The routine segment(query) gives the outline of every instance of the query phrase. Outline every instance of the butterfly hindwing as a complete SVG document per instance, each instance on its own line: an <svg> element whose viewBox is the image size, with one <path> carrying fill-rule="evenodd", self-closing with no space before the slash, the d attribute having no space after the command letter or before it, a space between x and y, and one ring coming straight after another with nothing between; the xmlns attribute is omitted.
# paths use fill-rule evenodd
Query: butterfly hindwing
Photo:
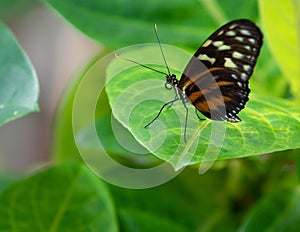
<svg viewBox="0 0 300 232"><path fill-rule="evenodd" d="M250 92L248 85L248 81L253 71L262 43L262 34L257 26L252 22L248 20L235 20L223 26L216 31L202 44L188 64L179 82L178 86L186 95L192 104L204 115L209 118L216 120L226 120L234 122L241 120L235 115L241 111L248 100L248 96Z"/></svg>

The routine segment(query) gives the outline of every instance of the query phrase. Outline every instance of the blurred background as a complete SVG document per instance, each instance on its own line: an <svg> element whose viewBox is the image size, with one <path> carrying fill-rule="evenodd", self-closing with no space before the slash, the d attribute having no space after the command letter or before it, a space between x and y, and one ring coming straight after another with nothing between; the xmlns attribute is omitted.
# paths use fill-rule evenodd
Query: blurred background
<svg viewBox="0 0 300 232"><path fill-rule="evenodd" d="M299 55L295 41L299 41L299 25L300 0L279 1L255 0L242 1L234 0L174 0L167 3L161 0L142 1L136 0L117 1L94 0L46 0L52 7L38 0L0 0L0 18L12 32L28 56L36 71L40 88L39 106L40 111L10 122L0 128L0 192L7 184L11 185L0 195L0 231L6 231L1 226L13 226L13 230L21 224L29 227L28 231L34 231L31 226L53 225L49 212L57 215L57 209L63 206L67 217L58 216L63 221L59 225L79 228L75 222L79 222L90 231L89 222L97 228L98 222L105 227L109 222L121 227L119 231L146 231L135 228L149 228L149 231L157 231L163 227L179 229L174 231L234 231L241 228L237 231L272 231L276 227L277 231L298 231L300 219L299 154L299 150L291 150L300 146L298 141L299 133L299 103L290 99L300 98L297 88L300 84L298 64ZM270 129L280 131L268 138L269 133L249 133L250 147L257 153L239 154L251 156L246 158L236 159L241 143L239 137L229 144L234 154L224 161L219 161L204 175L199 175L197 167L192 165L171 181L156 188L139 190L121 188L104 183L89 170L82 170L80 162L73 167L69 167L69 163L42 171L27 179L16 182L6 181L6 172L12 172L14 177L18 171L23 178L26 171L35 171L49 160L51 155L60 160L64 161L77 156L71 128L71 116L72 91L66 91L69 95L63 100L64 91L81 76L93 60L111 50L134 44L156 41L153 31L153 21L159 25L161 42L168 44L178 46L188 51L195 51L208 35L225 22L242 17L251 19L259 24L265 34L265 41L256 69L255 77L251 79L251 94L258 96L256 100L257 108L253 107L252 111L259 115L266 105L272 117ZM112 151L126 160L135 161L114 140L113 133L108 131L107 141ZM78 186L68 207L62 200L68 186L73 188L70 180L78 180ZM105 97L107 110L96 108L104 114L99 116L100 126L110 121L111 112ZM65 17L91 38L86 36L62 18ZM276 97L282 97L282 105L271 108L275 103L280 102ZM259 135L263 144L255 143ZM5 182L1 181L1 172L4 172ZM59 112L59 116L55 127L55 117ZM19 220L11 220L13 213ZM32 208L37 215L32 218ZM53 150L52 141L57 143ZM104 204L112 207L103 209ZM113 214L111 218L106 217L109 213ZM82 173L82 178L78 178L78 173ZM102 196L108 192L112 196ZM71 212L75 212L73 217L69 217ZM253 124L255 129L261 125ZM54 9L58 10L61 14L56 13Z"/></svg>
<svg viewBox="0 0 300 232"><path fill-rule="evenodd" d="M40 96L39 100L40 112L36 113L32 113L26 116L8 123L1 127L0 132L0 170L6 171L13 170L22 170L27 169L46 161L49 158L51 150L51 138L56 108L66 86L72 77L76 76L85 65L95 56L101 51L101 46L78 31L50 8L36 1L23 6L15 1L11 1L11 4L0 2L0 6L7 5L7 7L1 7L0 13L4 22L12 31L23 49L24 49L36 70L40 87Z"/></svg>

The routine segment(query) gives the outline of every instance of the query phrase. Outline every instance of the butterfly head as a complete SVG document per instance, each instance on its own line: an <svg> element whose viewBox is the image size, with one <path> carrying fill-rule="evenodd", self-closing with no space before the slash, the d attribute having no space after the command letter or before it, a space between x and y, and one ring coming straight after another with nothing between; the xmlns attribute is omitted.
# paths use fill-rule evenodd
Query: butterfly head
<svg viewBox="0 0 300 232"><path fill-rule="evenodd" d="M171 75L166 75L166 78L165 87L167 90L171 90L172 88L177 86L178 85L178 81L175 74L169 74Z"/></svg>

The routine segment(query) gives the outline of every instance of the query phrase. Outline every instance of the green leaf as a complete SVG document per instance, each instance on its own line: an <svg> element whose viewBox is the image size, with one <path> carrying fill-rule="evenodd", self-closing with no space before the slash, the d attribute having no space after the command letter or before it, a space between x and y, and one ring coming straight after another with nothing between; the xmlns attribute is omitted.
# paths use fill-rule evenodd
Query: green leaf
<svg viewBox="0 0 300 232"><path fill-rule="evenodd" d="M299 187L295 187L295 188L275 190L275 192L269 194L264 197L251 212L244 222L239 231L245 231L249 232L254 231L275 231L273 232L282 231L298 231L300 224L299 217L300 219L300 191Z"/></svg>
<svg viewBox="0 0 300 232"><path fill-rule="evenodd" d="M55 161L73 160L81 160L81 159L77 146L90 150L97 149L97 145L93 144L94 139L90 138L91 125L88 122L75 136L80 137L79 142L75 143L72 125L72 113L75 95L82 80L87 73L92 78L98 78L104 82L105 80L105 69L101 68L91 68L91 64L93 64L102 56L106 55L107 51L104 51L99 57L91 62L80 76L72 83L71 83L62 100L57 111L54 130L53 148L52 148ZM128 165L139 165L143 166L154 162L154 156L146 155L141 156L127 150L116 140L115 136L119 135L119 140L126 141L126 145L132 147L136 150L143 151L144 155L148 151L138 143L137 143L130 133L112 117L106 93L104 90L99 98L96 109L96 122L95 122L99 136L104 147L102 150L96 150L97 154L106 151L120 162L124 162ZM91 92L97 92L101 81L96 86L93 81L86 87L85 92L81 93L81 99L83 103L80 107L80 112L85 112L89 111L84 107L91 107L85 103L90 101ZM81 121L86 121L86 113L80 113ZM112 129L112 122L114 122L114 132Z"/></svg>
<svg viewBox="0 0 300 232"><path fill-rule="evenodd" d="M4 0L0 0L0 16L3 17L9 17L13 15L15 16L15 13L25 9L25 10L31 6L35 3L37 3L37 1L35 0L26 0L28 1L20 0L9 0L11 1Z"/></svg>
<svg viewBox="0 0 300 232"><path fill-rule="evenodd" d="M285 78L289 81L291 90L294 95L299 101L300 97L299 91L300 85L300 32L300 1L298 0L283 1L277 0L273 1L269 0L260 0L259 3L261 18L264 29L266 39L274 56L277 60L277 64L281 69L284 74ZM277 16L280 11L280 17Z"/></svg>
<svg viewBox="0 0 300 232"><path fill-rule="evenodd" d="M29 231L117 231L117 227L114 209L110 196L104 184L90 171L85 166L69 165L61 165L42 172L11 186L0 195L0 231L20 231L24 232Z"/></svg>
<svg viewBox="0 0 300 232"><path fill-rule="evenodd" d="M169 162L177 169L186 165L209 161L250 156L288 149L299 148L300 144L299 138L300 134L300 106L294 102L272 97L262 97L255 95L250 95L250 100L245 109L239 115L243 122L235 123L212 121L201 122L193 112L195 108L189 104L189 116L187 130L187 143L183 143L183 132L185 117L185 111L180 101L174 103L171 109L163 111L160 117L148 129L144 128L157 114L162 105L175 97L173 91L167 91L164 87L164 77L150 70L140 67L130 67L134 64L116 58L108 69L108 83L106 87L114 117L121 122L124 127L128 129L141 144L158 157ZM183 59L189 60L190 55L183 51L167 46L163 47L170 58L169 63L170 67L176 67L171 71L180 77L178 70L182 70L186 63ZM124 57L135 58L145 64L155 63L155 56L160 52L151 46L121 53ZM151 67L164 71L165 67L156 65ZM148 54L145 59L142 54ZM205 128L199 128L206 123Z"/></svg>
<svg viewBox="0 0 300 232"><path fill-rule="evenodd" d="M19 174L13 173L15 174L5 172L1 172L0 175L0 193L1 193L10 185L14 182L20 179L24 176L24 173L17 173Z"/></svg>
<svg viewBox="0 0 300 232"><path fill-rule="evenodd" d="M82 79L87 74L99 77L104 80L105 78L105 70L99 69L94 70L90 71L91 66L100 58L106 55L108 51L104 50L97 58L93 58L91 61L79 75L69 85L61 101L56 114L54 127L53 146L52 148L55 161L76 160L81 160L74 138L72 124L72 113L75 95L79 85ZM96 118L110 114L110 110L107 101L106 96L101 97L101 107L97 107L95 114L100 115ZM87 87L88 90L82 94L84 102L89 101L90 93L97 90L97 86L93 83ZM82 108L82 112L86 111L85 107L89 104L85 104ZM87 124L86 127L91 126ZM85 114L82 114L84 118Z"/></svg>
<svg viewBox="0 0 300 232"><path fill-rule="evenodd" d="M161 216L156 215L143 210L144 211L138 210L129 210L131 209L123 210L121 209L119 212L121 222L120 222L123 226L123 231L133 232L137 232L141 231L145 232L160 231L180 232L184 232L191 231L180 225L179 225L173 221L170 220L170 221L162 219Z"/></svg>
<svg viewBox="0 0 300 232"><path fill-rule="evenodd" d="M101 115L95 123L98 136L100 140L103 147L99 148L95 139L91 137L93 135L92 131L94 125L88 126L82 130L77 134L77 145L79 149L88 150L95 150L93 154L96 154L96 159L99 159L99 154L107 153L120 163L136 168L140 168L152 166L157 164L161 161L151 154L135 140L131 133L126 129L116 120L112 117L111 113L107 115Z"/></svg>
<svg viewBox="0 0 300 232"><path fill-rule="evenodd" d="M236 4L236 0L215 1L199 0L188 0L184 1L178 0L168 1L164 0L138 1L120 1L116 0L106 1L84 0L67 0L63 1L57 0L47 0L54 8L76 27L89 36L99 41L110 48L117 48L133 44L156 41L153 31L153 24L157 23L161 40L165 43L184 45L194 48L200 46L199 42L204 40L207 35L220 24L224 23L230 19L237 18L251 18L255 20L257 16L256 0L251 0L247 1L242 4ZM232 12L232 6L236 9Z"/></svg>
<svg viewBox="0 0 300 232"><path fill-rule="evenodd" d="M256 65L254 76L250 80L251 93L254 93L260 95L269 96L271 92L273 97L283 97L287 98L291 96L288 86L288 81L284 77L278 66L274 65L276 62L270 51L268 49L268 45L265 40Z"/></svg>
<svg viewBox="0 0 300 232"><path fill-rule="evenodd" d="M1 46L0 61L1 64L0 69L0 125L1 125L14 119L19 118L31 112L38 111L38 103L37 103L39 92L39 87L35 71L30 62L20 47L10 31L2 24L0 22L0 48Z"/></svg>
<svg viewBox="0 0 300 232"><path fill-rule="evenodd" d="M131 189L125 189L114 186L109 187L114 198L120 224L121 231L209 231L233 231L237 226L237 220L227 206L226 198L228 197L226 188L227 184L227 177L226 172L219 171L213 171L201 176L193 169L187 168L178 176L169 182L161 186L155 188L139 190ZM214 190L218 189L223 189L222 193Z"/></svg>
<svg viewBox="0 0 300 232"><path fill-rule="evenodd" d="M291 150L290 153L292 153L294 158L295 166L296 164L296 169L298 180L299 183L300 179L300 155L299 157L300 150L298 149L294 150Z"/></svg>

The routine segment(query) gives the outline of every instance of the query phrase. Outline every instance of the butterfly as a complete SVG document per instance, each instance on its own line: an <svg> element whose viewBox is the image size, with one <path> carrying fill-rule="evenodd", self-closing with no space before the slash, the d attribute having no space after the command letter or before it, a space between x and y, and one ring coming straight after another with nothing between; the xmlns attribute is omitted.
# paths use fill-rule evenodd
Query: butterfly
<svg viewBox="0 0 300 232"><path fill-rule="evenodd" d="M140 65L166 75L165 89L175 91L175 99L168 102L163 105L155 118L146 125L145 128L151 125L160 115L164 108L171 105L180 99L186 111L186 115L184 133L184 139L186 142L186 129L188 117L188 109L186 104L189 102L195 107L198 118L200 119L198 112L211 120L228 121L234 123L242 120L236 115L245 107L250 92L249 83L249 79L252 75L263 41L263 36L261 31L252 21L245 19L239 19L230 22L222 26L206 39L196 52L188 63L179 80L177 78L175 74L171 74L164 55L158 35L157 30L155 25L155 31L158 42L168 73L161 72L152 68L138 63Z"/></svg>

